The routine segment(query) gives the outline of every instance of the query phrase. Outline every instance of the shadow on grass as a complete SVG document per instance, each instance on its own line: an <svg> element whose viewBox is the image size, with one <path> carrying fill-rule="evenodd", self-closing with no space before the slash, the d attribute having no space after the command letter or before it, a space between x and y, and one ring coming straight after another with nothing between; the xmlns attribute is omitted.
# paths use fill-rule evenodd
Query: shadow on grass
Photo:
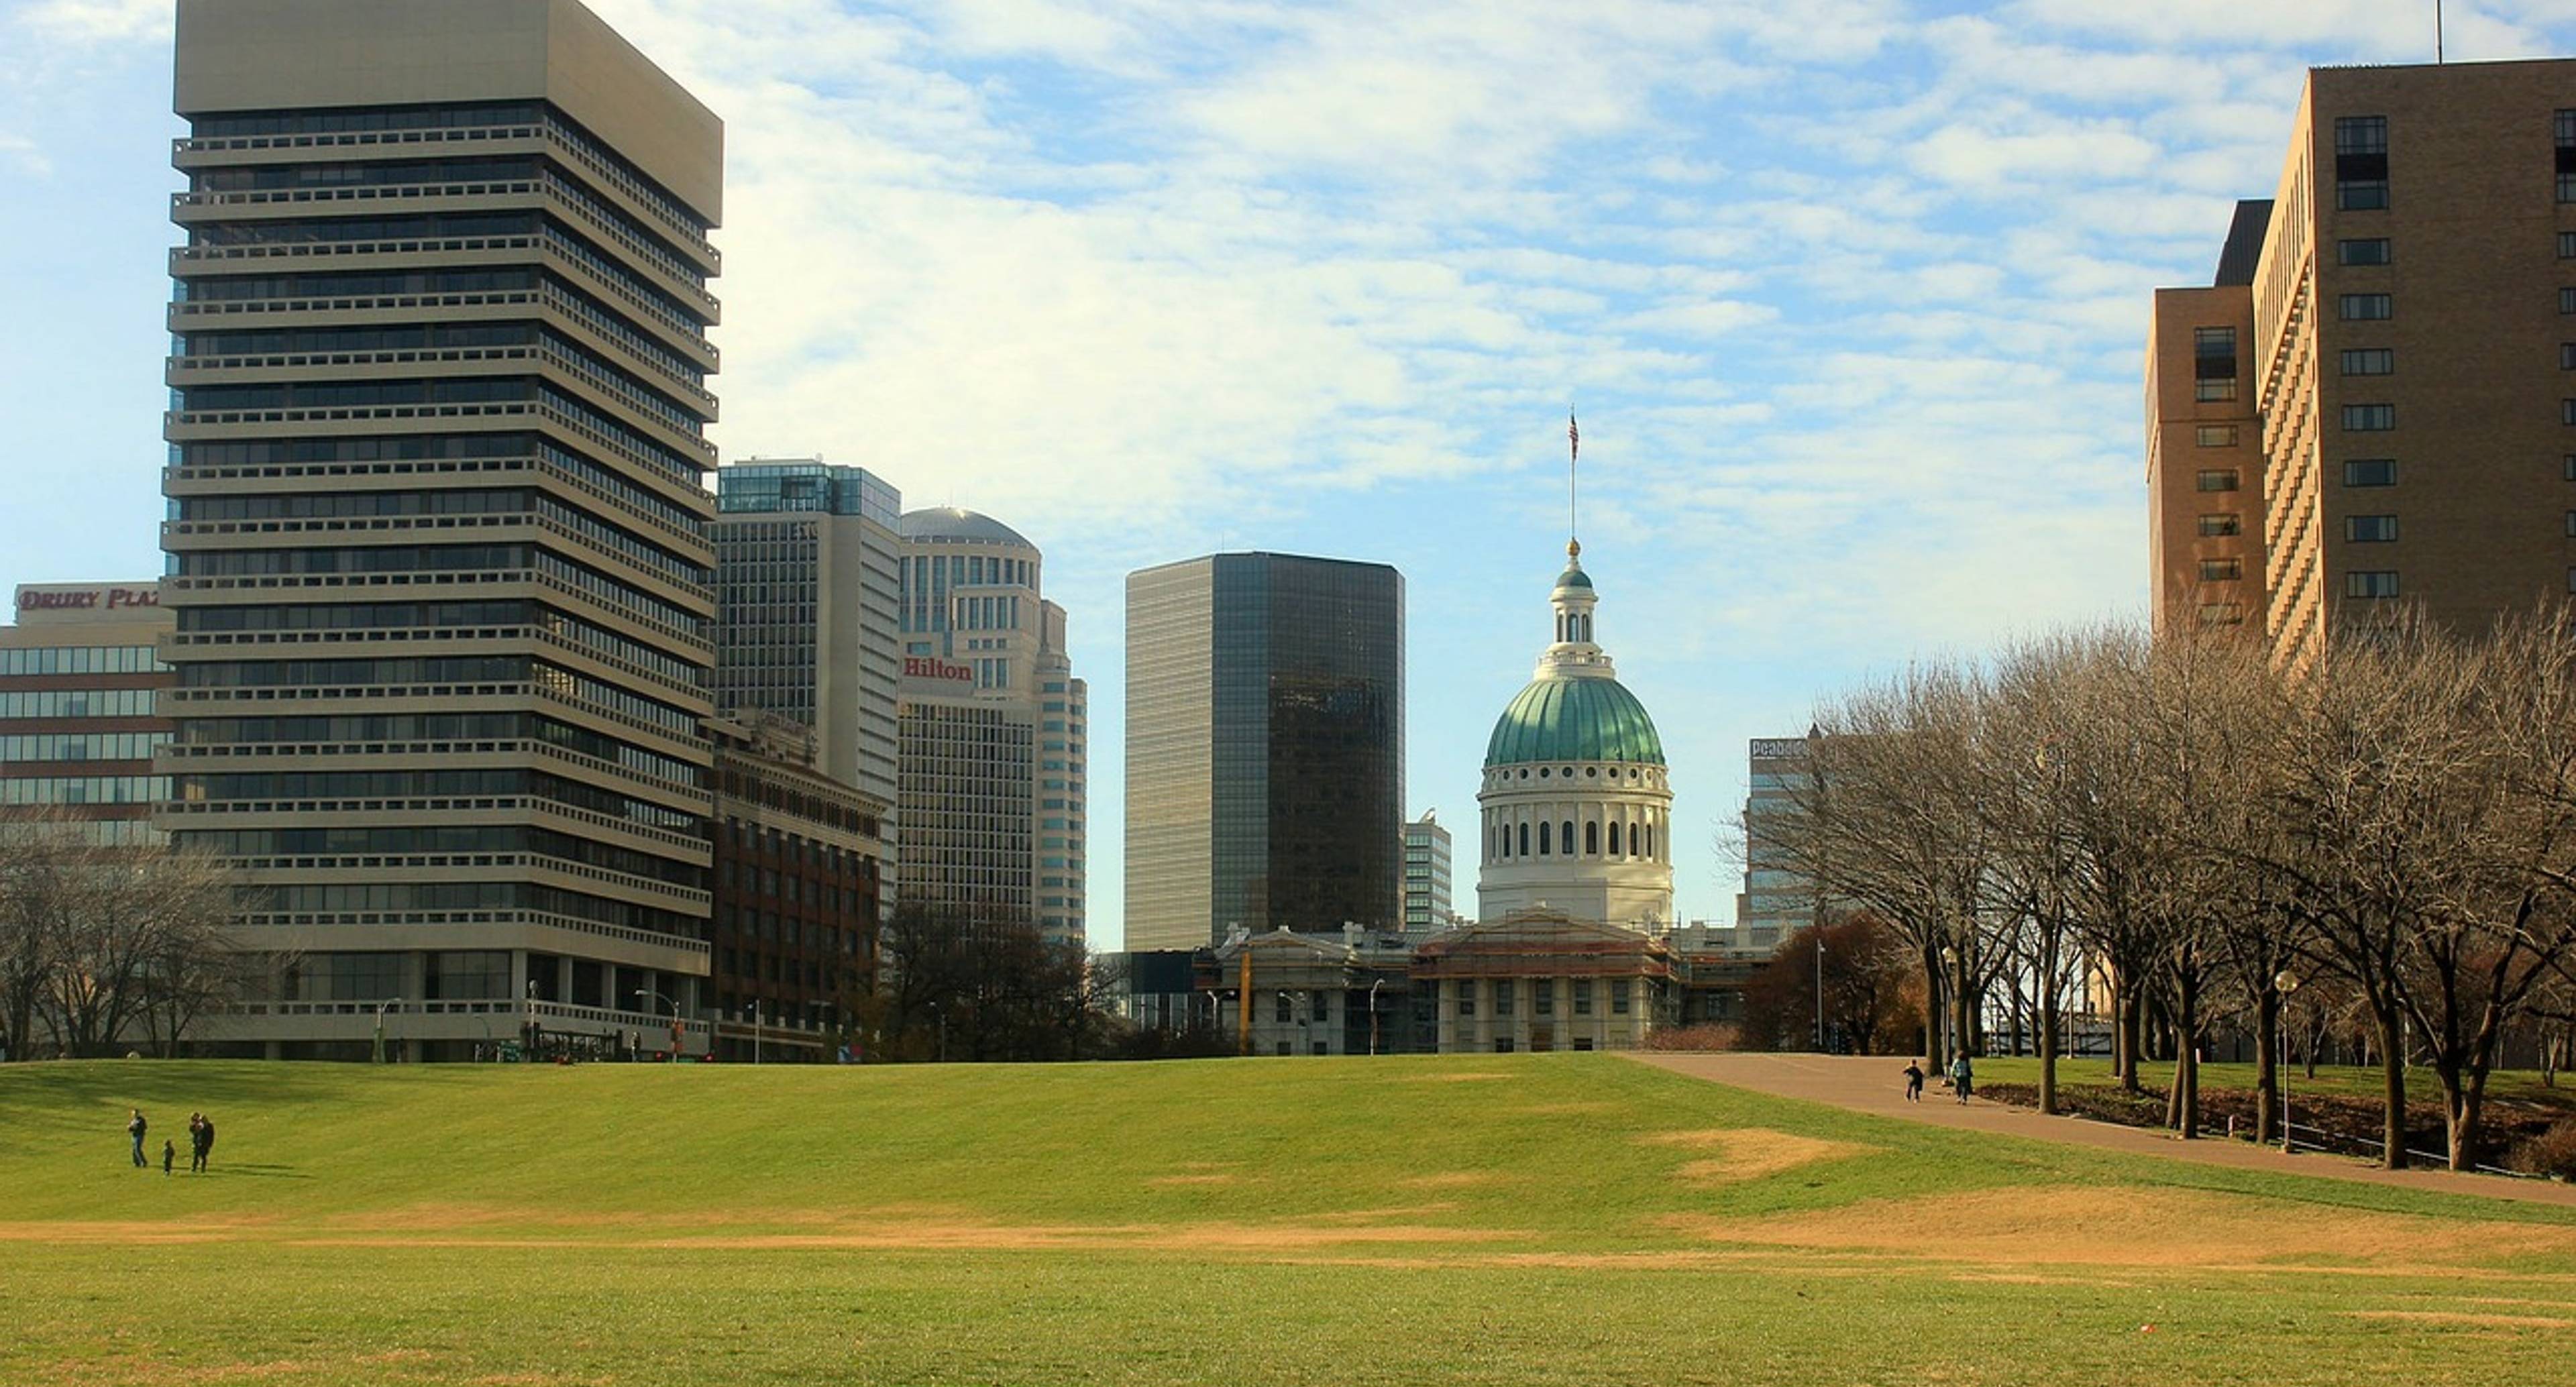
<svg viewBox="0 0 2576 1387"><path fill-rule="evenodd" d="M315 1178L296 1167L276 1164L230 1164L211 1168L202 1174L214 1177L226 1177L239 1176L274 1179L307 1180Z"/></svg>

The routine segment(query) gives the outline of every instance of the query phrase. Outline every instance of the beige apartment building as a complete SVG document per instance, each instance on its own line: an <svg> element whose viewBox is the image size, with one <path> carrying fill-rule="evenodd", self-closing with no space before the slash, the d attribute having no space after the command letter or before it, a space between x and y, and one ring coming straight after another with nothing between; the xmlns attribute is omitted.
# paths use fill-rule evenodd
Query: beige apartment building
<svg viewBox="0 0 2576 1387"><path fill-rule="evenodd" d="M698 1015L709 964L711 572L709 468L717 256L706 235L721 213L722 126L709 111L575 0L179 0L175 222L166 525L170 742L154 763L172 787L158 820L178 841L224 854L251 888L243 935L255 951L296 960L265 995L208 1031L235 1049L284 1057L362 1057L379 1012L407 1058L459 1058L526 1028L585 1049Z"/></svg>
<svg viewBox="0 0 2576 1387"><path fill-rule="evenodd" d="M2305 669L2322 655L2330 628L2412 606L2457 629L2479 630L2501 614L2576 589L2576 60L2311 70L2274 198L2241 204L2211 287L2157 291L2147 368L2150 542L2156 622L2243 623L2260 632L2278 663Z"/></svg>

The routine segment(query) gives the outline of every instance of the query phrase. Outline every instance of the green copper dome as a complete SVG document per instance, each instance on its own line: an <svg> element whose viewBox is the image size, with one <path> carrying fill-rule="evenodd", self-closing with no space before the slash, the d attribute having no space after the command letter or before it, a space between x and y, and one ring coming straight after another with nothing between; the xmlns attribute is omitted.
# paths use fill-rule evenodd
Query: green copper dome
<svg viewBox="0 0 2576 1387"><path fill-rule="evenodd" d="M1537 679L1525 687L1499 717L1489 741L1485 766L1548 762L1618 762L1660 765L1666 763L1658 734L1644 706L1616 680L1606 678Z"/></svg>

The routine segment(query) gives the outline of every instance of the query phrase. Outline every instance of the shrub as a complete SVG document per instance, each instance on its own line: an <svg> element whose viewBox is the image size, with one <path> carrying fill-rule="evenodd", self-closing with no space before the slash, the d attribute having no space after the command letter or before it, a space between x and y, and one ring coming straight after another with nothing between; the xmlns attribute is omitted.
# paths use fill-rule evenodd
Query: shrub
<svg viewBox="0 0 2576 1387"><path fill-rule="evenodd" d="M2564 1180L2576 1180L2576 1119L2565 1119L2558 1122L2540 1134L2526 1139L2516 1149L2512 1163L2514 1168L2530 1173L2549 1175Z"/></svg>
<svg viewBox="0 0 2576 1387"><path fill-rule="evenodd" d="M1650 1031L1645 1040L1643 1048L1654 1051L1732 1051L1742 1048L1740 1030L1734 1024L1710 1022L1683 1027L1660 1028Z"/></svg>

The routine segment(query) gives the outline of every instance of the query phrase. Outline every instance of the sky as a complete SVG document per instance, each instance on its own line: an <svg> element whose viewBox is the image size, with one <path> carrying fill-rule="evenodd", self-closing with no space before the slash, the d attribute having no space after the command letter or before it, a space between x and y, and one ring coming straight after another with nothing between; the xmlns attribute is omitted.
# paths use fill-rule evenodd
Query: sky
<svg viewBox="0 0 2576 1387"><path fill-rule="evenodd" d="M984 510L1037 542L1091 696L1091 922L1097 948L1120 940L1124 574L1215 550L1263 549L1392 563L1407 577L1407 805L1470 826L1485 738L1551 635L1545 599L1566 541L1565 414L1582 417L1580 537L1602 599L1596 631L1660 726L1676 792L1677 916L1727 922L1739 869L1722 844L1744 798L1748 738L1802 733L1816 700L1873 673L2057 624L2146 612L2142 360L2151 288L2208 282L2235 198L2272 195L2306 66L2432 60L2433 0L2027 0L1988 6L1886 0L1281 3L1276 0L972 0L858 6L819 0L588 0L727 122L720 444L726 457L815 455L871 468L919 505ZM155 574L171 168L169 0L15 0L0 22L0 251L19 272L1 291L0 414L15 441L0 493L0 584ZM2452 61L2576 55L2571 0L2451 0L2445 40ZM1473 911L1474 833L1462 840L1457 903Z"/></svg>

